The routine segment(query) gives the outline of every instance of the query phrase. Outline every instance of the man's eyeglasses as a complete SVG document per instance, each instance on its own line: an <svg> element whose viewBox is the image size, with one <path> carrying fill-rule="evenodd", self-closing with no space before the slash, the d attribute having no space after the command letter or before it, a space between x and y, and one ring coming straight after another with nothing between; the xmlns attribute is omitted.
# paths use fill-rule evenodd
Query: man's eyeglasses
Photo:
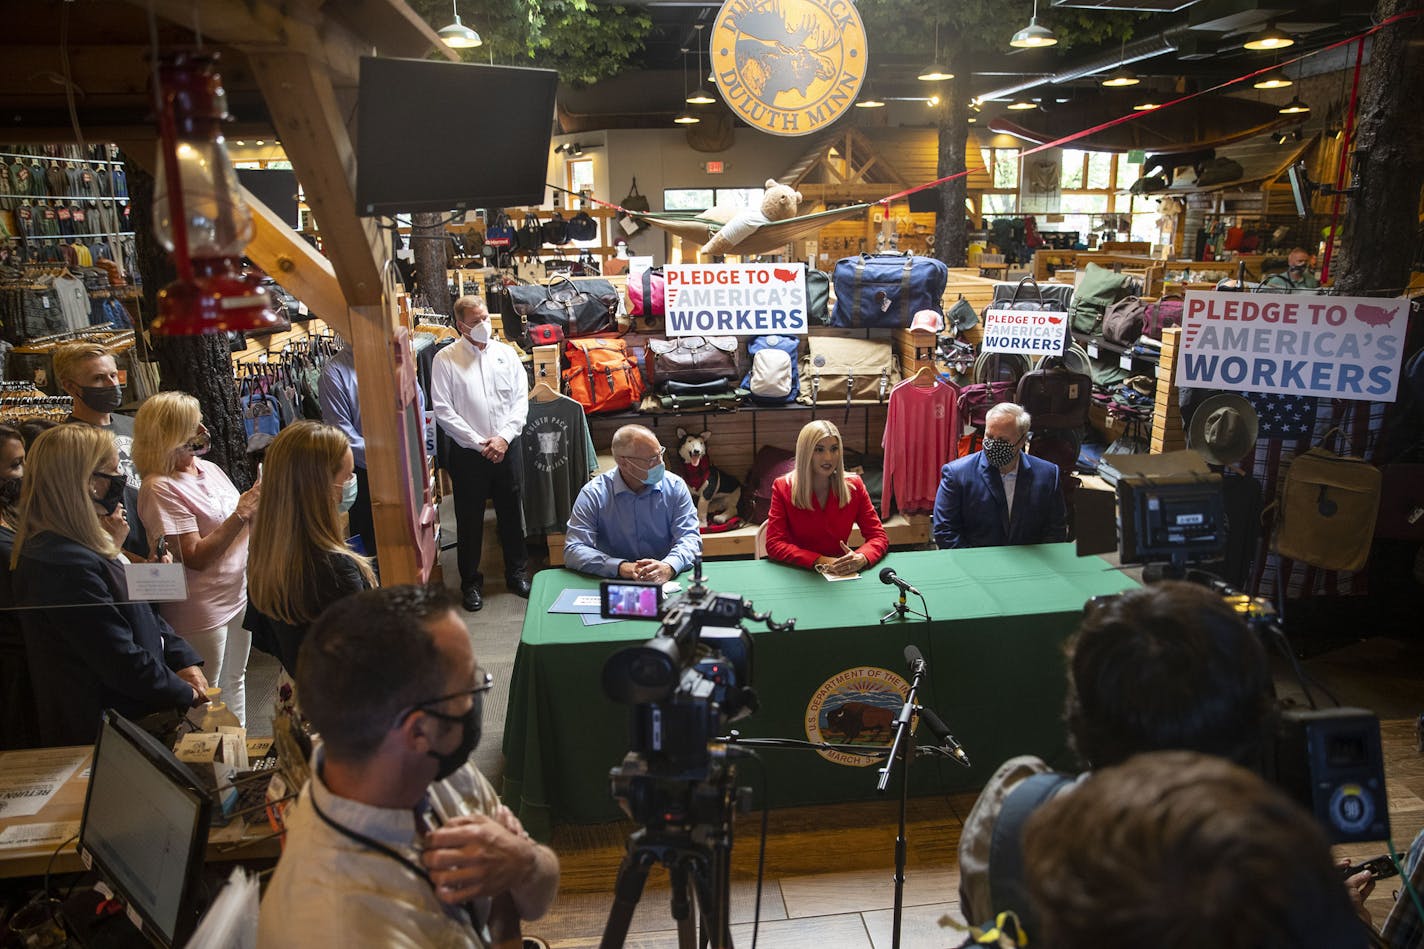
<svg viewBox="0 0 1424 949"><path fill-rule="evenodd" d="M398 721L403 721L416 711L422 711L443 718L449 717L428 707L469 694L477 703L482 700L482 695L492 689L493 678L491 673L480 669L476 669L476 678L481 684L470 688L415 703L402 710L398 717Z"/></svg>
<svg viewBox="0 0 1424 949"><path fill-rule="evenodd" d="M636 456L626 455L618 456L643 468L650 468L661 462L664 458L666 449L660 446L655 456L651 458L641 458Z"/></svg>

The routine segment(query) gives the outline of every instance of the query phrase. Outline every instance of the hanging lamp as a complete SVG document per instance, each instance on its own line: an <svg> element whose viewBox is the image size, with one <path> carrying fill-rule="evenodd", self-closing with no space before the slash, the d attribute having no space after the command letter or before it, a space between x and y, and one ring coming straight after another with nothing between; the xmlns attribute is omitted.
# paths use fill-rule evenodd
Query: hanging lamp
<svg viewBox="0 0 1424 949"><path fill-rule="evenodd" d="M458 13L458 0L452 0L452 6L454 13L454 22L440 29L437 34L442 41L450 48L459 49L478 47L482 45L482 39L476 31L463 24Z"/></svg>
<svg viewBox="0 0 1424 949"><path fill-rule="evenodd" d="M202 51L172 54L159 59L155 94L160 136L154 193L154 236L173 256L178 278L158 292L157 315L150 326L154 334L185 335L279 328L283 322L271 311L268 297L255 276L241 272L241 258L254 233L253 213L245 203L220 127L229 116L221 76L215 71L217 53Z"/></svg>
<svg viewBox="0 0 1424 949"><path fill-rule="evenodd" d="M716 100L704 86L700 84L695 93L686 97L685 102L696 105L706 105L714 103ZM694 26L698 33L698 75L702 75L702 31L705 25L699 23Z"/></svg>
<svg viewBox="0 0 1424 949"><path fill-rule="evenodd" d="M673 121L677 124L685 125L696 124L700 122L700 118L689 110L685 109L675 117ZM681 50L683 61L683 67L682 71L683 75L684 97L688 101L687 88L687 55L688 50L684 48Z"/></svg>
<svg viewBox="0 0 1424 949"><path fill-rule="evenodd" d="M935 42L933 63L921 70L917 78L922 81L943 81L955 78L954 74L941 64L939 53L939 21L937 16L935 28Z"/></svg>
<svg viewBox="0 0 1424 949"><path fill-rule="evenodd" d="M1007 109L1017 111L1031 110L1037 108L1037 103L1030 100L1022 99L1018 99L1008 104Z"/></svg>
<svg viewBox="0 0 1424 949"><path fill-rule="evenodd" d="M1253 82L1253 88L1265 90L1290 87L1294 82L1279 68L1275 68L1259 77Z"/></svg>
<svg viewBox="0 0 1424 949"><path fill-rule="evenodd" d="M867 81L861 96L853 105L857 108L867 109L874 108L880 108L885 106L885 102L881 99L875 96L871 88L871 84Z"/></svg>
<svg viewBox="0 0 1424 949"><path fill-rule="evenodd" d="M1134 72L1125 65L1125 36L1120 49L1120 64L1118 68L1102 79L1101 86L1113 88L1127 87L1139 84L1140 80Z"/></svg>
<svg viewBox="0 0 1424 949"><path fill-rule="evenodd" d="M1243 48L1256 51L1266 51L1283 49L1294 45L1295 41L1290 35L1280 30L1275 26L1274 21L1269 21L1265 29L1249 37L1243 44Z"/></svg>
<svg viewBox="0 0 1424 949"><path fill-rule="evenodd" d="M1286 115L1304 114L1310 112L1310 107L1301 101L1299 96L1294 96L1289 102L1278 110L1279 114Z"/></svg>
<svg viewBox="0 0 1424 949"><path fill-rule="evenodd" d="M1036 20L1037 6L1037 0L1034 0L1033 14L1028 25L1014 34L1010 41L1010 46L1017 48L1040 48L1056 45L1058 40L1051 30L1037 24Z"/></svg>

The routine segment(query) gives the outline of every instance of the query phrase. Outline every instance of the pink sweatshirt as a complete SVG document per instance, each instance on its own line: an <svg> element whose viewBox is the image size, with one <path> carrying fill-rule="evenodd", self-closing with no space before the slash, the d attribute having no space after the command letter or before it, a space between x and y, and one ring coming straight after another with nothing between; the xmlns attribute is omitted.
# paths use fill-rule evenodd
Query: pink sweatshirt
<svg viewBox="0 0 1424 949"><path fill-rule="evenodd" d="M884 452L884 475L881 508L881 517L888 516L892 497L902 513L924 513L932 511L939 483L942 466L956 457L958 434L955 430L958 391L954 386L938 381L931 387L918 387L912 379L899 383L891 393L882 445Z"/></svg>

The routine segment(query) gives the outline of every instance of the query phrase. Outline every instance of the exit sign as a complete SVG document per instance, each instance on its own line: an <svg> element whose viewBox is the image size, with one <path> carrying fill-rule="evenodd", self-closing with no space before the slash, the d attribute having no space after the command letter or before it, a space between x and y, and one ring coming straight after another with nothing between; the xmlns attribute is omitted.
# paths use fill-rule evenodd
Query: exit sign
<svg viewBox="0 0 1424 949"><path fill-rule="evenodd" d="M705 163L704 169L707 174L722 174L724 170L724 163L721 161L709 161Z"/></svg>

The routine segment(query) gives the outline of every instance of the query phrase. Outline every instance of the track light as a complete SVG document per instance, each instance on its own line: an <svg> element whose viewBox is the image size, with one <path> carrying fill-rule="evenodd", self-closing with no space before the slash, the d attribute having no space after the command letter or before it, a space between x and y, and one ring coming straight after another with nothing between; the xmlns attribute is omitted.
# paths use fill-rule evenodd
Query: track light
<svg viewBox="0 0 1424 949"><path fill-rule="evenodd" d="M1037 103L1028 100L1020 99L1014 101L1007 106L1007 109L1018 111L1029 110L1037 108Z"/></svg>
<svg viewBox="0 0 1424 949"><path fill-rule="evenodd" d="M1285 132L1280 132L1273 135L1272 138L1273 142L1278 145L1282 145L1287 141L1288 137Z"/></svg>
<svg viewBox="0 0 1424 949"><path fill-rule="evenodd" d="M440 29L437 35L448 47L458 49L479 47L482 43L482 39L477 32L463 24L458 13L458 0L452 0L452 7L454 11L454 22Z"/></svg>
<svg viewBox="0 0 1424 949"><path fill-rule="evenodd" d="M1243 48L1250 50L1261 51L1277 50L1286 48L1294 45L1295 41L1292 37L1275 27L1274 21L1268 23L1267 28L1249 37L1243 44Z"/></svg>
<svg viewBox="0 0 1424 949"><path fill-rule="evenodd" d="M1304 114L1310 112L1310 107L1301 101L1299 96L1294 96L1289 102L1278 110L1279 114L1286 115Z"/></svg>
<svg viewBox="0 0 1424 949"><path fill-rule="evenodd" d="M1037 0L1035 0L1032 16L1028 25L1014 34L1010 41L1010 46L1017 48L1041 48L1056 45L1058 40L1051 30L1037 24L1036 20L1037 6Z"/></svg>

